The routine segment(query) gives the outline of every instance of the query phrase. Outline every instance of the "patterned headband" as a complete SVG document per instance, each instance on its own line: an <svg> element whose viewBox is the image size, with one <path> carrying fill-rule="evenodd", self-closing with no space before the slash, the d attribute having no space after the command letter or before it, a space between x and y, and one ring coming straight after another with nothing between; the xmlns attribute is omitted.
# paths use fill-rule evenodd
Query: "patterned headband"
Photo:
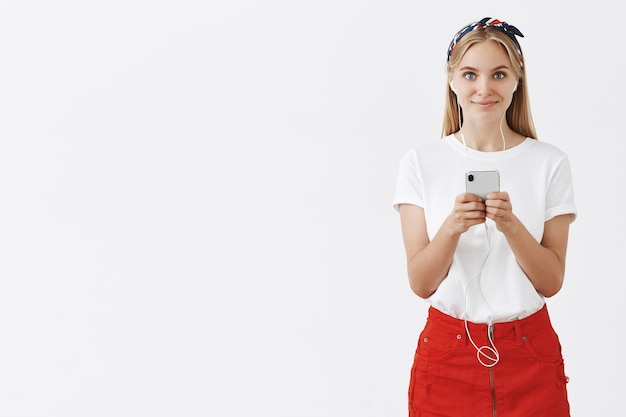
<svg viewBox="0 0 626 417"><path fill-rule="evenodd" d="M500 30L509 36L509 37L514 43L519 54L520 62L523 62L521 48L516 36L525 37L516 27L494 18L486 17L461 29L454 37L449 46L447 53L447 60L449 61L452 52L457 43L463 36L472 31L484 29L488 27L492 27Z"/></svg>

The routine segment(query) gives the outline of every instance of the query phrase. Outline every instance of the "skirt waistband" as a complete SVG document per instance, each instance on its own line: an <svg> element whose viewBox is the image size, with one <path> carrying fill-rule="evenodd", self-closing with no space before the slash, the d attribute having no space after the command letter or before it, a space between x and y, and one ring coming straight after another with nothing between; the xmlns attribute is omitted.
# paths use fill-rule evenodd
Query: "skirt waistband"
<svg viewBox="0 0 626 417"><path fill-rule="evenodd" d="M552 327L546 303L542 308L533 314L525 318L508 322L493 323L491 326L494 338L499 339L515 339L518 343L522 343L525 338ZM466 334L466 324L465 320L450 316L431 306L428 311L427 326L442 332L462 334ZM476 323L467 321L467 328L471 334L487 334L490 325L482 323Z"/></svg>

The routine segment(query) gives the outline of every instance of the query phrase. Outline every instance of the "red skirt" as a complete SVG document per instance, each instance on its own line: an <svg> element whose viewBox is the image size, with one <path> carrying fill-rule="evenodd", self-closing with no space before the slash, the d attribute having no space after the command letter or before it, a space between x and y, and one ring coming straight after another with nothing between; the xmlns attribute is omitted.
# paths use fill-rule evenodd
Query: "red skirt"
<svg viewBox="0 0 626 417"><path fill-rule="evenodd" d="M527 318L510 322L493 324L491 329L487 324L466 323L471 339L468 337L464 320L453 318L432 307L428 310L428 319L419 339L411 374L409 389L409 417L570 417L566 386L567 382L559 339L552 326L545 304L541 310ZM480 355L482 364L477 356L477 347L486 355ZM494 351L489 349L492 345L488 335L491 330Z"/></svg>

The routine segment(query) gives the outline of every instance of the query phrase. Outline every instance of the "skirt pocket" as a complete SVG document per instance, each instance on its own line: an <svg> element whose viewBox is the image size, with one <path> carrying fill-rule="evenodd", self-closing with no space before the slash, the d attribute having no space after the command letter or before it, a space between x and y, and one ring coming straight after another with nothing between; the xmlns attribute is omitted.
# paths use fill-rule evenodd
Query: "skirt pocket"
<svg viewBox="0 0 626 417"><path fill-rule="evenodd" d="M530 354L538 360L544 362L563 362L561 346L558 336L554 330L550 327L538 333L525 336L522 337L523 344Z"/></svg>
<svg viewBox="0 0 626 417"><path fill-rule="evenodd" d="M437 332L432 332L427 326L420 335L416 352L416 359L423 359L431 361L437 361L444 360L453 355L461 342L462 338L460 334L449 334Z"/></svg>

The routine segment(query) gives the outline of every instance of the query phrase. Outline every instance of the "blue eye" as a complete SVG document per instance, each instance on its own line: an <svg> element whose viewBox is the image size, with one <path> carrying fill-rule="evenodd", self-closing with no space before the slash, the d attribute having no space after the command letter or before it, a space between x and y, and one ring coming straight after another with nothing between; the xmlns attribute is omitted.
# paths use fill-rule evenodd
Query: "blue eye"
<svg viewBox="0 0 626 417"><path fill-rule="evenodd" d="M495 74L494 73L494 78L498 79L502 79L505 78L505 74L500 72Z"/></svg>
<svg viewBox="0 0 626 417"><path fill-rule="evenodd" d="M468 72L464 74L464 77L469 80L472 80L476 78L476 75L472 72Z"/></svg>

